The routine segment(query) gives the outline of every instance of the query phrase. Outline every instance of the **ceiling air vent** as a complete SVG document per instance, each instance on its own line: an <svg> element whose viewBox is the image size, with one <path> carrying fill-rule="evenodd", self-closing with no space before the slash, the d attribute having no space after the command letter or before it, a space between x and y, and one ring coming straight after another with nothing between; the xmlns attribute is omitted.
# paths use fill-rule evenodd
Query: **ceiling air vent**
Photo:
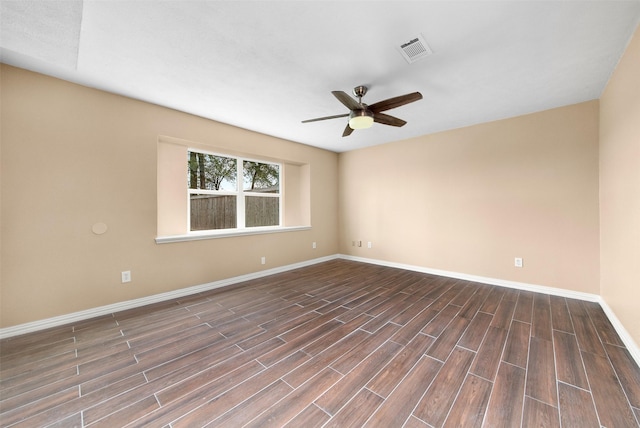
<svg viewBox="0 0 640 428"><path fill-rule="evenodd" d="M416 37L409 40L403 43L399 46L399 50L402 55L409 64L413 63L433 53L429 47L424 39L424 38L421 34Z"/></svg>

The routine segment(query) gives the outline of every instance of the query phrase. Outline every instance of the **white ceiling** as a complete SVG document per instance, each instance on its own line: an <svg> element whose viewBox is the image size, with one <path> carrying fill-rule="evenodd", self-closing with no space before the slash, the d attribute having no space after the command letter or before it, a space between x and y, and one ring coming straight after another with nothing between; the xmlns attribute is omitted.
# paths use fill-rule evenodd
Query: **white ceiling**
<svg viewBox="0 0 640 428"><path fill-rule="evenodd" d="M608 80L640 20L640 1L333 1L1 1L1 58L2 62L285 139L340 152L599 98ZM391 97L420 90L425 99L385 112L409 122L402 129L374 123L372 128L341 137L347 118L302 124L301 120L349 112L329 91L340 90L348 93L360 83L370 87L363 101L369 104ZM421 34L434 54L409 65L399 52L399 46Z"/></svg>

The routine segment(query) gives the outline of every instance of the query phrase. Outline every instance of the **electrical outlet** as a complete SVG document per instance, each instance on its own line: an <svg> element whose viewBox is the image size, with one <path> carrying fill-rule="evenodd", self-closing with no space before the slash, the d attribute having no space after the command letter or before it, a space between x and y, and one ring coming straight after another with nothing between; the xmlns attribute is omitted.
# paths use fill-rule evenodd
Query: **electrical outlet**
<svg viewBox="0 0 640 428"><path fill-rule="evenodd" d="M261 264L264 265L266 264L266 258L267 257L263 256L261 258Z"/></svg>
<svg viewBox="0 0 640 428"><path fill-rule="evenodd" d="M122 272L121 273L121 281L122 283L126 283L131 282L131 271L124 271Z"/></svg>
<svg viewBox="0 0 640 428"><path fill-rule="evenodd" d="M313 243L312 241L312 248L314 249L318 248L317 247L315 240Z"/></svg>
<svg viewBox="0 0 640 428"><path fill-rule="evenodd" d="M370 241L368 241L367 246L368 248L372 248L372 242Z"/></svg>
<svg viewBox="0 0 640 428"><path fill-rule="evenodd" d="M522 268L523 266L523 259L519 257L516 257L514 263L515 267Z"/></svg>

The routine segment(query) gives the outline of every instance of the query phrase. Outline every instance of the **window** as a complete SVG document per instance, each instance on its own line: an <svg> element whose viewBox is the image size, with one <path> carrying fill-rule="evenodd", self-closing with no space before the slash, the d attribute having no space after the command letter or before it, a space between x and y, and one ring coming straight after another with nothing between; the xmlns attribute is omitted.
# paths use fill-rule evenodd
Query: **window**
<svg viewBox="0 0 640 428"><path fill-rule="evenodd" d="M280 184L281 166L280 164L191 150L187 151L187 184L189 196L189 231L196 231L281 226L281 195Z"/></svg>
<svg viewBox="0 0 640 428"><path fill-rule="evenodd" d="M167 136L159 136L157 148L157 243L168 243L208 239L223 239L236 236L262 234L283 233L309 229L311 224L311 166L307 159L281 159L279 152L267 151L260 145L258 153L230 151L234 148L209 145ZM190 211L202 210L208 214L192 220ZM216 161L220 172L224 166L232 166L230 171L214 174Z"/></svg>

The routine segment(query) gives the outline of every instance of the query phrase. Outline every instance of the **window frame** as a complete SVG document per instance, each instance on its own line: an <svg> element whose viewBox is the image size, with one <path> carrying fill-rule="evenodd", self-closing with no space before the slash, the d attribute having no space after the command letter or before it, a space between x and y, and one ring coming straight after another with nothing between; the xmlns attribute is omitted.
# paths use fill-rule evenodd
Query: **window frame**
<svg viewBox="0 0 640 428"><path fill-rule="evenodd" d="M191 152L233 159L236 161L236 191L225 190L193 189L189 186L188 179L188 168L187 171L187 190L186 194L187 202L187 223L186 228L188 236L209 235L228 235L252 233L263 233L271 231L278 231L284 229L283 222L283 204L284 196L283 192L284 172L285 168L283 163L245 156L226 154L226 153L204 150L199 148L187 147L187 162ZM236 196L236 228L207 229L191 230L191 194L203 194ZM246 191L244 188L244 161L274 165L278 166L278 188L277 193L266 193ZM270 226L246 226L246 210L245 197L265 197L278 198L278 224Z"/></svg>

